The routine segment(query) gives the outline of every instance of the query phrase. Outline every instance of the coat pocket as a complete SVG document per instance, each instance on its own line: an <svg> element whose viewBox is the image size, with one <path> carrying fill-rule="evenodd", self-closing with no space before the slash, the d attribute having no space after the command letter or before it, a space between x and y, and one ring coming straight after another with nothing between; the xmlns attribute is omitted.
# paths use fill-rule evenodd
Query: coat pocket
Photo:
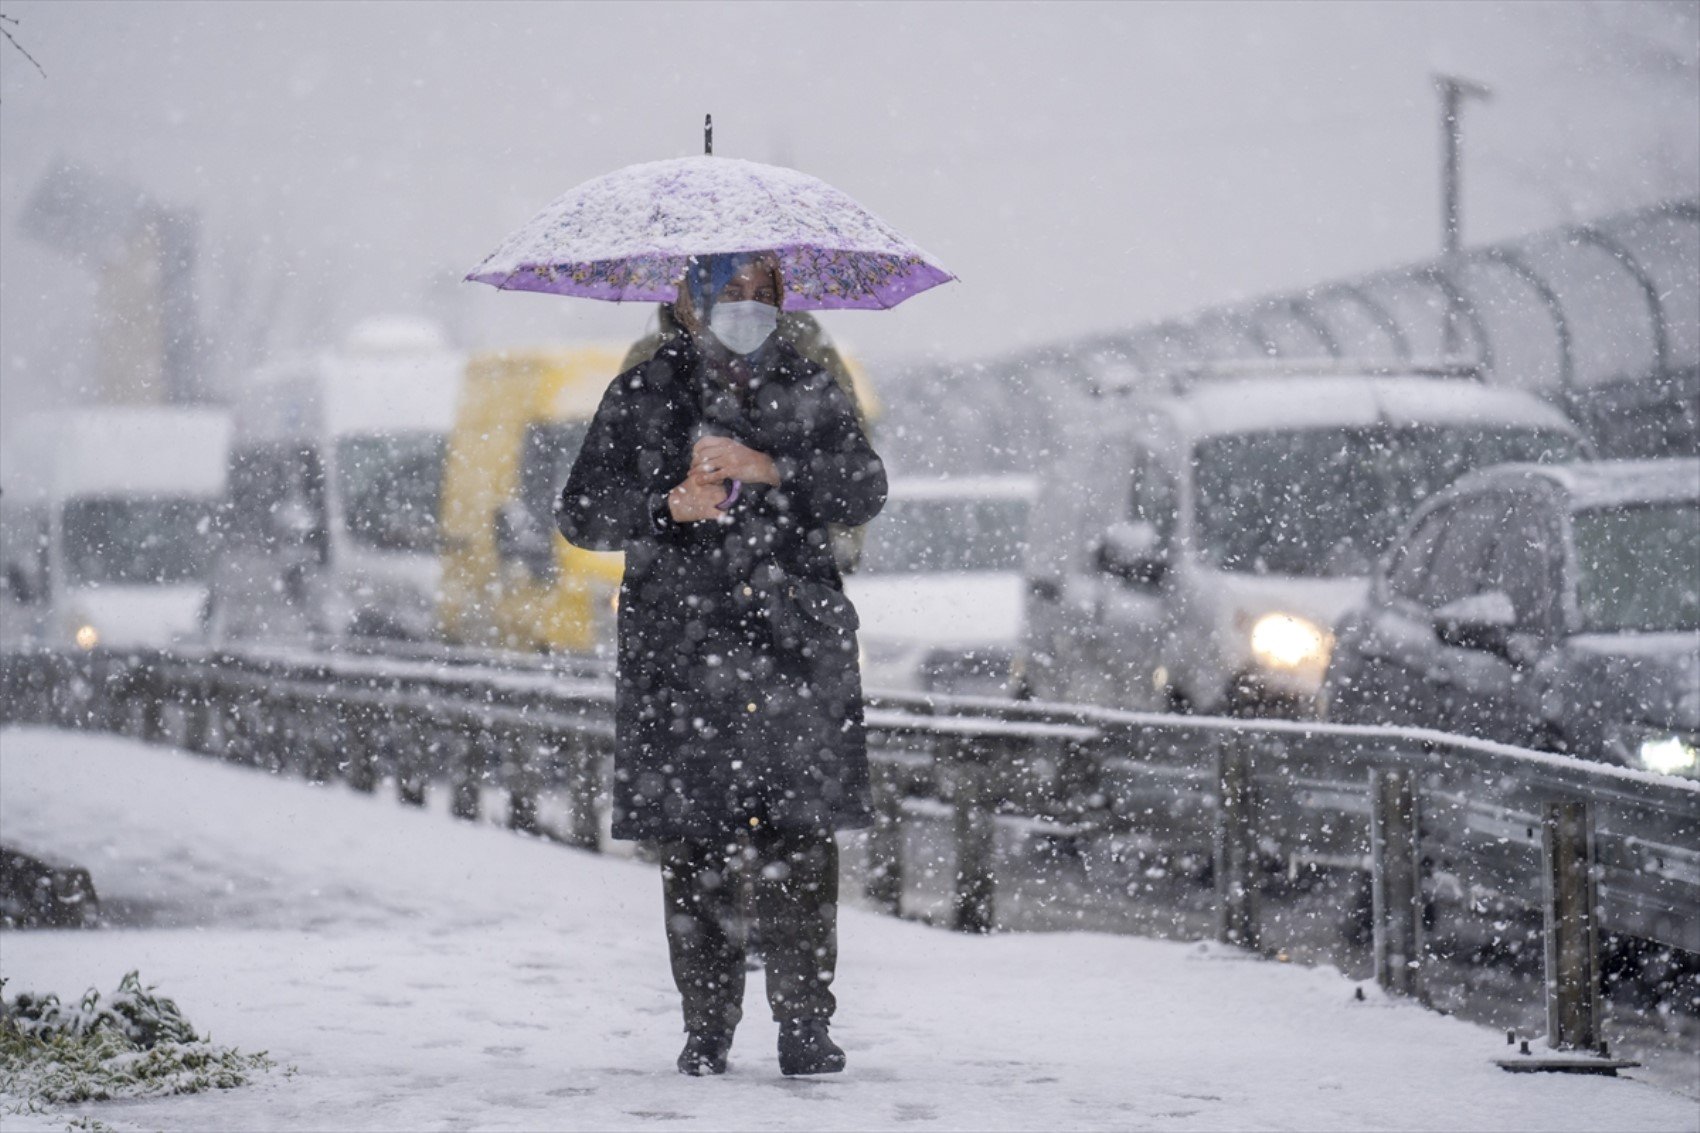
<svg viewBox="0 0 1700 1133"><path fill-rule="evenodd" d="M760 588L762 608L777 645L787 650L819 654L828 643L837 644L859 629L859 619L853 605L841 591L823 582L798 577L787 572L776 563L769 562L757 569L755 581Z"/></svg>

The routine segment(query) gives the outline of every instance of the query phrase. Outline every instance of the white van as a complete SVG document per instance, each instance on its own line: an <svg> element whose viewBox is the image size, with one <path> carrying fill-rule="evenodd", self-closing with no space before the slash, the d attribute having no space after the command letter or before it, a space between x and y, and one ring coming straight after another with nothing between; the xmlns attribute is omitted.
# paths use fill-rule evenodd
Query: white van
<svg viewBox="0 0 1700 1133"><path fill-rule="evenodd" d="M1585 443L1566 417L1529 394L1481 385L1470 372L1452 367L1330 362L1243 366L1183 374L1155 389L1142 386L1103 395L1044 478L1029 548L1026 672L1036 696L1128 708L1312 716L1339 616L1364 597L1372 566L1418 501L1474 468L1509 461L1563 461L1585 455Z"/></svg>
<svg viewBox="0 0 1700 1133"><path fill-rule="evenodd" d="M231 637L286 637L309 633L426 639L437 636L442 544L439 509L448 440L466 362L431 323L405 316L363 321L336 352L281 358L251 375L238 401L238 442L232 474L230 550L219 577L216 623L220 634Z"/></svg>
<svg viewBox="0 0 1700 1133"><path fill-rule="evenodd" d="M859 615L863 679L869 689L1007 695L1022 689L1015 663L1022 644L1023 592L1022 572L1030 510L1038 485L1031 476L989 475L947 478L893 478L883 511L867 526L860 564L844 585Z"/></svg>
<svg viewBox="0 0 1700 1133"><path fill-rule="evenodd" d="M103 407L27 415L7 432L0 461L0 560L4 567L4 641L57 647L162 646L203 636L209 601L208 583L218 551L218 516L223 498L232 431L230 415L217 409L174 407Z"/></svg>

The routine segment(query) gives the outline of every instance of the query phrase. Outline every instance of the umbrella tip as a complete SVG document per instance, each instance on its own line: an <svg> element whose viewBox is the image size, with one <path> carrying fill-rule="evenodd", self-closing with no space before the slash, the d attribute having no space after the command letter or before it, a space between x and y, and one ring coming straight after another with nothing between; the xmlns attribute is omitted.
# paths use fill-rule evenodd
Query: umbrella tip
<svg viewBox="0 0 1700 1133"><path fill-rule="evenodd" d="M713 151L713 134L712 113L705 114L704 133L704 155L712 155Z"/></svg>

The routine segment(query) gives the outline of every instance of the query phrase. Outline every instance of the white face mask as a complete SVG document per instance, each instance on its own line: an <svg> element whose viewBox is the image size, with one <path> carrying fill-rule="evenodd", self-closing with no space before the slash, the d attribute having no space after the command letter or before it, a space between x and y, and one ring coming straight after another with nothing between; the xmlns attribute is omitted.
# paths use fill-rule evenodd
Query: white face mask
<svg viewBox="0 0 1700 1133"><path fill-rule="evenodd" d="M779 312L776 307L757 301L738 301L715 304L710 314L709 328L716 338L730 350L738 355L747 355L758 349L775 332Z"/></svg>

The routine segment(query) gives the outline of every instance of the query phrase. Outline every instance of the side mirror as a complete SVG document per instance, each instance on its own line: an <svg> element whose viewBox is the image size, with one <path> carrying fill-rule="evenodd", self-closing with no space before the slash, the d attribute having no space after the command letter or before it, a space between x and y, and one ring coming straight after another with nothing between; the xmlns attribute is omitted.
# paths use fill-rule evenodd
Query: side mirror
<svg viewBox="0 0 1700 1133"><path fill-rule="evenodd" d="M1127 581L1147 585L1154 585L1160 581L1167 567L1167 559L1160 535L1151 523L1140 521L1123 521L1110 526L1097 542L1096 561L1099 571Z"/></svg>
<svg viewBox="0 0 1700 1133"><path fill-rule="evenodd" d="M12 595L13 601L20 605L31 605L37 601L37 591L30 574L22 564L15 562L10 562L5 565L3 576L5 588Z"/></svg>
<svg viewBox="0 0 1700 1133"><path fill-rule="evenodd" d="M1516 612L1510 597L1502 590L1490 590L1455 600L1434 612L1435 633L1441 641L1457 647L1504 653L1508 651L1510 639L1517 626Z"/></svg>
<svg viewBox="0 0 1700 1133"><path fill-rule="evenodd" d="M544 531L529 511L517 500L511 500L494 511L492 520L495 549L499 558L505 562L517 561L524 565L534 580L543 580L552 576L554 564L554 549L548 532Z"/></svg>

